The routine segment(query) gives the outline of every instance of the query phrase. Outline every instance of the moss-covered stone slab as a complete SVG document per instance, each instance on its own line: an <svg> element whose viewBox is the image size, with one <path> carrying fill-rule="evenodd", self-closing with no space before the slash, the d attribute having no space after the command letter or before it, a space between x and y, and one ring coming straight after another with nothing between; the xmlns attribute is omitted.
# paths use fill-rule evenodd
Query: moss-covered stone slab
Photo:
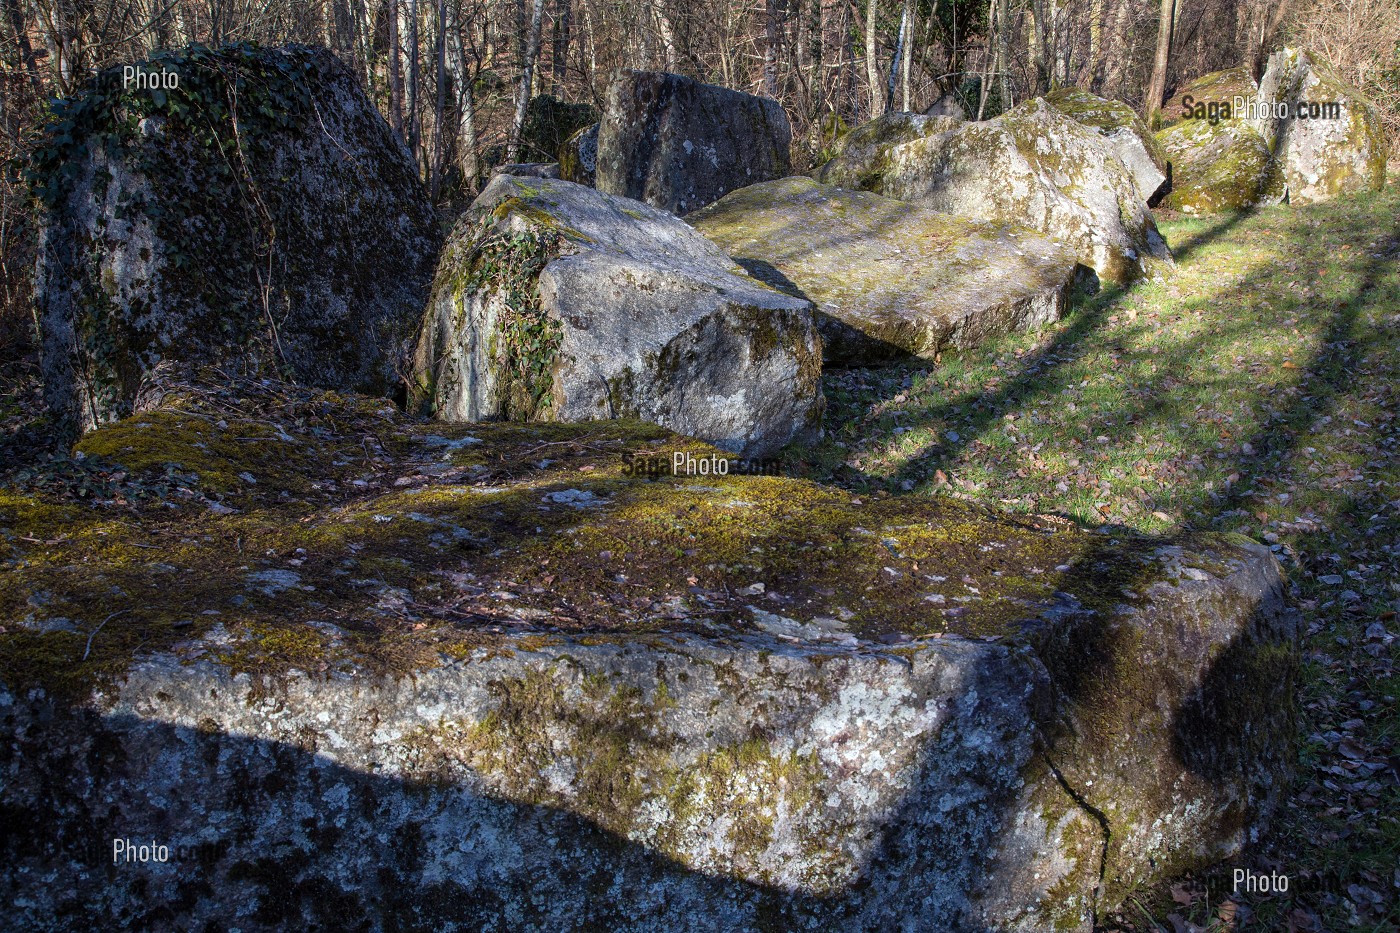
<svg viewBox="0 0 1400 933"><path fill-rule="evenodd" d="M986 122L955 123L951 128L905 140L902 133L890 144L854 147L843 141L836 156L815 174L824 183L867 190L888 197L917 202L933 209L969 218L1023 225L1063 241L1103 280L1118 283L1156 274L1173 262L1130 173L1100 131L1069 117L1039 97ZM846 140L861 138L854 131Z"/></svg>
<svg viewBox="0 0 1400 933"><path fill-rule="evenodd" d="M789 175L791 128L787 115L778 101L699 82L675 73L622 70L608 89L597 141L596 186L604 192L633 198L678 215L698 210L735 188Z"/></svg>
<svg viewBox="0 0 1400 933"><path fill-rule="evenodd" d="M117 419L158 397L162 385L192 368L217 363L232 371L258 370L319 386L389 395L400 389L401 347L419 323L439 244L434 213L411 159L352 75L330 52L297 46L268 49L239 45L164 53L136 66L170 87L158 91L123 87L123 68L107 69L59 104L30 166L30 178L42 203L35 300L42 326L45 392L50 410L73 432Z"/></svg>
<svg viewBox="0 0 1400 933"><path fill-rule="evenodd" d="M1346 82L1325 62L1304 50L1286 49L1272 54L1260 83L1259 99L1273 106L1253 121L1266 144L1282 163L1289 203L1303 204L1326 200L1344 193L1381 190L1384 186L1389 148L1378 108L1360 91Z"/></svg>
<svg viewBox="0 0 1400 933"><path fill-rule="evenodd" d="M931 358L946 350L974 347L992 336L1057 320L1065 310L1077 267L1076 257L1061 244L1026 228L961 218L869 193L824 186L802 176L741 188L686 219L757 278L815 303L827 364L866 365L911 356Z"/></svg>
<svg viewBox="0 0 1400 933"><path fill-rule="evenodd" d="M1139 886L1239 851L1277 802L1293 732L1295 633L1272 555L1240 537L1206 535L1166 542L990 513L955 501L914 497L867 498L758 470L718 472L719 450L640 423L440 425L409 422L381 402L248 384L221 395L197 394L88 435L80 451L112 472L94 502L49 486L0 492L0 721L1 805L18 818L0 843L10 867L0 885L18 925L41 926L56 915L103 929L219 925L237 904L244 929L353 925L485 929L938 929L1085 930ZM115 837L193 852L184 863L109 863ZM148 496L174 470L179 489Z"/></svg>
<svg viewBox="0 0 1400 933"><path fill-rule="evenodd" d="M1079 88L1069 87L1048 93L1044 100L1059 111L1085 125L1095 128L1113 149L1132 177L1141 198L1150 205L1156 204L1169 188L1167 155L1144 122L1131 107L1120 101L1105 99Z"/></svg>
<svg viewBox="0 0 1400 933"><path fill-rule="evenodd" d="M821 344L809 301L781 293L747 276L730 258L685 223L665 211L568 182L497 175L457 225L443 253L414 357L412 403L446 421L512 420L581 421L640 417L750 456L768 456L793 439L818 431L824 402L820 387Z"/></svg>
<svg viewBox="0 0 1400 933"><path fill-rule="evenodd" d="M1208 214L1229 212L1282 202L1287 194L1282 167L1259 132L1246 119L1184 119L1158 132L1157 138L1169 155L1173 173L1172 190L1161 203L1162 207L1190 214Z"/></svg>

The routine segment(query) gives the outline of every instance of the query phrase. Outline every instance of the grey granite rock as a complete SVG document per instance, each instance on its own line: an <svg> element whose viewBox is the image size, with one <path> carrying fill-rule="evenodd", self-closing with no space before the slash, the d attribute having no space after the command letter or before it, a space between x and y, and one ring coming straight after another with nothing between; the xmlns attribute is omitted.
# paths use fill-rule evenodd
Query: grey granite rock
<svg viewBox="0 0 1400 933"><path fill-rule="evenodd" d="M625 70L615 79L608 91L597 142L596 186L602 191L633 198L679 215L699 209L732 190L789 174L791 133L789 120L778 102L669 73Z"/></svg>
<svg viewBox="0 0 1400 933"><path fill-rule="evenodd" d="M819 386L821 345L808 301L783 294L746 276L727 256L682 221L663 211L568 182L497 176L458 225L443 255L415 357L413 398L436 417L454 421L491 419L579 421L624 417L640 418L751 456L763 456L818 428L824 403Z"/></svg>

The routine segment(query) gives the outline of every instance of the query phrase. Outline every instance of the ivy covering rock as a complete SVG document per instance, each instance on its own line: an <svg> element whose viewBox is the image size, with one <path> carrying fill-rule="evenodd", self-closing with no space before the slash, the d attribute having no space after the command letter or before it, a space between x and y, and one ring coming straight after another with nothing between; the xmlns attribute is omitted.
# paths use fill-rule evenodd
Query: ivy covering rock
<svg viewBox="0 0 1400 933"><path fill-rule="evenodd" d="M585 421L612 418L641 418L751 456L768 456L797 436L811 436L819 427L823 401L820 389L821 344L808 300L788 296L746 276L726 255L681 220L644 204L563 181L497 176L458 223L442 257L414 359L412 403L442 420Z"/></svg>
<svg viewBox="0 0 1400 933"><path fill-rule="evenodd" d="M388 395L398 390L402 347L417 323L432 275L437 240L432 209L411 160L347 69L330 52L299 46L272 49L235 45L157 54L138 69L178 74L178 87L151 90L123 89L122 68L106 69L71 98L59 102L30 168L30 181L42 207L35 299L42 326L45 393L51 411L71 432L90 429L150 403L170 376L207 364L291 376L308 384Z"/></svg>

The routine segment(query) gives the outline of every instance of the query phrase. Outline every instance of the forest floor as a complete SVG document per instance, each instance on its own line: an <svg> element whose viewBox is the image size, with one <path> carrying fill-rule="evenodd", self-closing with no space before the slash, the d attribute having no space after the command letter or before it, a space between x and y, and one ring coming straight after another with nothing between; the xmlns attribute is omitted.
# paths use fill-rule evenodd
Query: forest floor
<svg viewBox="0 0 1400 933"><path fill-rule="evenodd" d="M827 374L826 439L791 455L793 472L854 488L897 495L951 495L1017 510L1167 534L1190 528L1239 532L1269 543L1283 564L1306 625L1298 775L1267 838L1231 865L1144 896L1108 930L1400 930L1400 622L1400 218L1400 183L1382 192L1305 207L1276 207L1233 216L1160 220L1179 267L1163 284L1143 284L1082 299L1063 322L1035 333L1012 336L939 362ZM1248 895L1232 891L1235 868L1289 876L1286 894Z"/></svg>

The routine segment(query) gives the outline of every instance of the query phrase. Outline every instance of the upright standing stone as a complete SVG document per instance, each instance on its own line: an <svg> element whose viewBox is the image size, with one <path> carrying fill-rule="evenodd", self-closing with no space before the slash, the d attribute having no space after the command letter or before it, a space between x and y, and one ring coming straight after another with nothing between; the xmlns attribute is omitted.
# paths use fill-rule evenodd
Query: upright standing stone
<svg viewBox="0 0 1400 933"><path fill-rule="evenodd" d="M43 331L43 367L47 404L69 431L82 431L123 416L159 393L162 384L206 365L276 372L316 386L388 395L398 389L402 347L419 319L432 277L437 243L434 212L411 159L347 68L328 51L299 46L271 49L233 46L162 54L137 67L163 90L124 88L122 67L109 68L61 103L31 166L31 180L42 203L35 297Z"/></svg>
<svg viewBox="0 0 1400 933"><path fill-rule="evenodd" d="M598 138L596 185L601 191L633 198L679 215L704 207L734 189L789 175L791 130L787 115L776 101L662 72L623 71L609 89Z"/></svg>
<svg viewBox="0 0 1400 933"><path fill-rule="evenodd" d="M1330 67L1302 50L1286 49L1273 54L1260 84L1259 101L1266 106L1254 118L1255 126L1282 163L1289 203L1312 203L1346 193L1381 190L1384 185L1388 147L1377 108L1356 89L1340 79Z"/></svg>

